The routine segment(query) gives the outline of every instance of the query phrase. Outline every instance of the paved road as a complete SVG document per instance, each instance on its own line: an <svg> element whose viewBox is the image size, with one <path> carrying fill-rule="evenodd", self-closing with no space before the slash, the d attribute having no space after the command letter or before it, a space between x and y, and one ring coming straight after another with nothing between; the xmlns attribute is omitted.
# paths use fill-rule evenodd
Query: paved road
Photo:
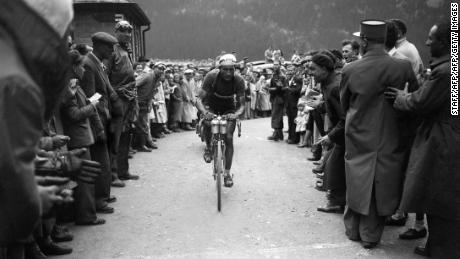
<svg viewBox="0 0 460 259"><path fill-rule="evenodd" d="M140 175L142 180L129 182L126 188L112 190L119 200L114 205L116 212L111 215L100 215L108 221L105 225L92 227L72 227L76 239L70 244L74 249L73 254L61 258L275 258L418 258L412 254L414 246L425 241L401 241L396 238L401 228L387 228L380 246L372 251L363 249L360 244L348 240L345 236L341 215L319 213L315 209L325 202L325 195L313 188L315 177L311 172L312 164L306 160L309 151L284 142L278 143L267 141L266 137L271 133L269 119L243 120L243 136L235 141L236 149L233 168L235 187L223 191L223 212L217 213L215 187L210 165L203 162L201 153L204 146L193 132L176 133L158 141L160 149L150 153L138 153L131 161L132 172Z"/></svg>

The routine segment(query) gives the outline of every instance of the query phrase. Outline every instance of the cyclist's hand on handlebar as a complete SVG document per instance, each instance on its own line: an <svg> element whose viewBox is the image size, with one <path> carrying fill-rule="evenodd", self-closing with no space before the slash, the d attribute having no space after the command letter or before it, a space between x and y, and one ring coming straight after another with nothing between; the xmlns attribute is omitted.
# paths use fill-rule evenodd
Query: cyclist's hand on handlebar
<svg viewBox="0 0 460 259"><path fill-rule="evenodd" d="M227 120L234 120L238 119L238 116L234 113L230 113L226 115Z"/></svg>
<svg viewBox="0 0 460 259"><path fill-rule="evenodd" d="M214 117L216 115L211 112L208 112L205 114L204 115L205 120L212 120Z"/></svg>

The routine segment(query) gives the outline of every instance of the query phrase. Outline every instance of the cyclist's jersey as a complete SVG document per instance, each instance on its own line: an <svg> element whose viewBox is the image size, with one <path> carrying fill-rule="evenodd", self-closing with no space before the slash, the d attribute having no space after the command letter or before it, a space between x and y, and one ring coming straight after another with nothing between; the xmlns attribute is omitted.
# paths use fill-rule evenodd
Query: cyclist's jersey
<svg viewBox="0 0 460 259"><path fill-rule="evenodd" d="M245 86L244 79L239 75L235 74L233 80L227 82L219 76L219 71L220 70L216 69L209 72L204 79L202 89L207 92L207 96L204 97L203 101L204 105L208 106L213 113L220 114L232 113L236 111L235 96L238 100L238 97L243 97L245 93Z"/></svg>

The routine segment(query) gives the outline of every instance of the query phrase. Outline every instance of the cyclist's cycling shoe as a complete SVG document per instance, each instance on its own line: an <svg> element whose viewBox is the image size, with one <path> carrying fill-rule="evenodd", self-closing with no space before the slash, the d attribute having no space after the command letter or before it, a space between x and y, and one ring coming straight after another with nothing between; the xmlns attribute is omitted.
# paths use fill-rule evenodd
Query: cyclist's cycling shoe
<svg viewBox="0 0 460 259"><path fill-rule="evenodd" d="M229 188L233 186L233 181L231 176L229 175L225 176L224 177L224 186Z"/></svg>
<svg viewBox="0 0 460 259"><path fill-rule="evenodd" d="M212 159L212 157L211 150L209 149L205 149L203 156L204 159L206 163L211 163Z"/></svg>

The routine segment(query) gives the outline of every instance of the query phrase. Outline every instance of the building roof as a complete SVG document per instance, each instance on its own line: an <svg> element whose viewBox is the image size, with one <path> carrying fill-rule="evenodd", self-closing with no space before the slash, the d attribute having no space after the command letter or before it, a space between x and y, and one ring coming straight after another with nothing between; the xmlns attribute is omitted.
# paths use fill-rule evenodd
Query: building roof
<svg viewBox="0 0 460 259"><path fill-rule="evenodd" d="M93 9L109 11L119 13L127 14L133 18L139 25L147 25L151 24L150 20L145 13L139 6L139 5L131 0L73 0L75 12L76 11L88 9Z"/></svg>

